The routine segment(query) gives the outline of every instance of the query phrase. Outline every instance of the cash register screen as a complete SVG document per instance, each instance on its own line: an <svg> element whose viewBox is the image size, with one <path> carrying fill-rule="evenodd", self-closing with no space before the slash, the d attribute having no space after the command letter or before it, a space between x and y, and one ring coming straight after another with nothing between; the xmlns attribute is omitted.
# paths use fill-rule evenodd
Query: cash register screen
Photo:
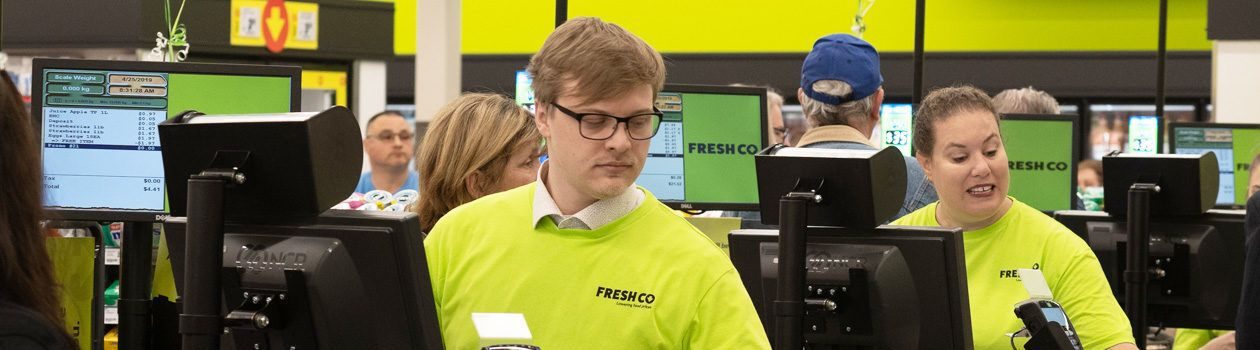
<svg viewBox="0 0 1260 350"><path fill-rule="evenodd" d="M38 122L44 179L44 204L48 209L97 212L162 213L167 210L165 188L184 184L167 183L164 177L162 157L156 125L187 110L195 110L209 114L279 113L295 111L300 101L295 98L298 68L232 65L62 60L37 60L33 90L32 115ZM129 218L104 217L98 219L124 220Z"/></svg>
<svg viewBox="0 0 1260 350"><path fill-rule="evenodd" d="M668 85L658 95L656 106L664 115L657 133L651 141L645 166L636 183L651 191L659 200L676 209L729 210L756 210L759 202L754 155L766 146L766 92L765 88L686 85Z"/></svg>

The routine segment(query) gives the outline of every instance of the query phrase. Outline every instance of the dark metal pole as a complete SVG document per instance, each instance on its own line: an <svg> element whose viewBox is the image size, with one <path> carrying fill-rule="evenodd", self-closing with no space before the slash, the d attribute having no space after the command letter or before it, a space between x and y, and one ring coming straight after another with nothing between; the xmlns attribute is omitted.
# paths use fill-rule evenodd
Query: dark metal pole
<svg viewBox="0 0 1260 350"><path fill-rule="evenodd" d="M1166 80L1165 71L1167 55L1166 48L1167 20L1167 0L1159 0L1158 38L1157 59L1157 68L1156 115L1162 118L1164 117Z"/></svg>
<svg viewBox="0 0 1260 350"><path fill-rule="evenodd" d="M912 104L916 107L921 103L923 96L923 81L924 42L925 20L925 0L916 0L914 51L913 59L914 63L913 76L913 95Z"/></svg>
<svg viewBox="0 0 1260 350"><path fill-rule="evenodd" d="M93 294L91 330L92 341L91 350L104 350L104 337L105 333L104 326L104 304L103 297L106 286L106 268L104 263L105 255L104 236L105 232L100 227L100 223L93 223L94 228L90 229L95 239L95 255L93 279Z"/></svg>
<svg viewBox="0 0 1260 350"><path fill-rule="evenodd" d="M555 13L555 27L558 27L566 22L568 18L568 0L556 0Z"/></svg>
<svg viewBox="0 0 1260 350"><path fill-rule="evenodd" d="M780 198L780 226L778 260L778 275L777 298L774 302L774 310L776 318L775 341L775 349L801 349L803 344L803 322L806 275L805 262L807 211L809 197L799 196L790 193Z"/></svg>
<svg viewBox="0 0 1260 350"><path fill-rule="evenodd" d="M184 303L179 325L183 350L219 350L220 338L222 334L221 293L220 273L222 264L223 241L223 199L226 180L219 178L201 178L194 176L188 180L187 228L185 242Z"/></svg>
<svg viewBox="0 0 1260 350"><path fill-rule="evenodd" d="M121 273L119 307L119 348L130 349L149 349L151 319L150 302L153 268L153 256L152 252L153 242L153 222L125 222L124 226L120 265Z"/></svg>
<svg viewBox="0 0 1260 350"><path fill-rule="evenodd" d="M1150 200L1152 193L1159 193L1159 187L1153 184L1136 183L1128 190L1127 228L1126 267L1124 272L1125 290L1125 312L1129 316L1136 343L1138 349L1145 349L1146 343L1147 322L1146 315L1147 287L1149 279L1149 250Z"/></svg>

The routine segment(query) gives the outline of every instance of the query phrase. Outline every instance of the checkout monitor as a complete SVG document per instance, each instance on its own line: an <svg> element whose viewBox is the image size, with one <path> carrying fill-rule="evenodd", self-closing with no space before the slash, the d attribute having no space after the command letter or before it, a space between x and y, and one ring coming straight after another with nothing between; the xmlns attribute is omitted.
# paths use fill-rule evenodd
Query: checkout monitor
<svg viewBox="0 0 1260 350"><path fill-rule="evenodd" d="M1126 153L1149 154L1157 154L1162 150L1163 136L1163 125L1162 118L1155 116L1130 116L1128 124Z"/></svg>
<svg viewBox="0 0 1260 350"><path fill-rule="evenodd" d="M526 70L518 70L515 74L515 99L516 103L530 111L531 113L535 111L535 101L534 94L532 90L532 78Z"/></svg>
<svg viewBox="0 0 1260 350"><path fill-rule="evenodd" d="M652 139L644 168L636 182L648 190L662 202L674 209L701 210L758 210L759 202L754 155L766 146L766 92L765 88L745 87L689 85L666 85L658 95L656 106L664 115L657 133Z"/></svg>
<svg viewBox="0 0 1260 350"><path fill-rule="evenodd" d="M1076 115L1054 115L1008 114L1001 117L1000 129L1009 163L1010 175L1010 195L1031 206L1044 212L1073 209L1075 199L1076 173L1080 135Z"/></svg>
<svg viewBox="0 0 1260 350"><path fill-rule="evenodd" d="M1169 128L1171 141L1168 152L1176 154L1200 154L1214 151L1220 167L1220 186L1217 198L1218 207L1244 208L1247 197L1249 181L1252 175L1250 171L1251 162L1260 154L1260 124L1175 123L1171 123Z"/></svg>
<svg viewBox="0 0 1260 350"><path fill-rule="evenodd" d="M912 149L913 113L912 104L883 104L880 109L880 123L879 127L881 139L878 140L882 148L893 146L898 148L906 157L914 157Z"/></svg>
<svg viewBox="0 0 1260 350"><path fill-rule="evenodd" d="M806 302L807 306L803 320L804 342L809 349L972 349L970 313L961 233L941 228L882 226L874 229L809 228L806 252ZM778 230L737 230L730 233L730 253L732 261L757 310L767 334L773 341L776 318L773 312L778 283Z"/></svg>
<svg viewBox="0 0 1260 350"><path fill-rule="evenodd" d="M228 318L257 311L245 299L246 294L267 300L267 306L260 312L284 323L277 327L259 328L237 324L220 340L227 348L246 349L443 349L418 217L409 212L357 211L330 210L315 218L271 224L228 223L223 226L222 311ZM184 247L188 229L185 217L172 217L164 223L171 247ZM176 285L181 295L186 295L184 273L186 257L184 249L172 249L170 257Z"/></svg>
<svg viewBox="0 0 1260 350"><path fill-rule="evenodd" d="M1147 307L1148 320L1152 326L1210 329L1233 329L1238 305L1241 296L1244 259L1244 214L1239 210L1210 210L1205 214L1195 216L1165 217L1151 216L1149 262L1150 270L1156 273L1149 279ZM1054 214L1056 220L1085 240L1095 253L1113 292L1120 303L1124 303L1125 283L1123 278L1126 262L1127 228L1125 219L1113 217L1104 212L1088 211L1059 211Z"/></svg>
<svg viewBox="0 0 1260 350"><path fill-rule="evenodd" d="M32 114L40 138L45 190L44 206L57 218L108 221L154 221L168 211L165 192L166 187L157 124L184 111L195 110L209 114L235 114L296 112L300 107L300 67L218 64L36 59L33 63Z"/></svg>

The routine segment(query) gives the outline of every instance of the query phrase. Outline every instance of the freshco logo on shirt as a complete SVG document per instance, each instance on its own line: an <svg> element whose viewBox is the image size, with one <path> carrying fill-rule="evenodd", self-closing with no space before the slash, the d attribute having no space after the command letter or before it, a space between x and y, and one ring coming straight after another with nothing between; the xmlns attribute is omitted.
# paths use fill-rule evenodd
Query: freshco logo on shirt
<svg viewBox="0 0 1260 350"><path fill-rule="evenodd" d="M1018 269L1005 269L1003 270L999 270L999 278L1002 279L1010 278L1014 278L1019 279ZM1035 262L1032 266L1032 269L1036 270L1040 270L1040 264Z"/></svg>
<svg viewBox="0 0 1260 350"><path fill-rule="evenodd" d="M618 289L609 288L601 286L597 286L597 290L596 297L600 297L617 301L616 305L631 307L648 309L652 308L652 304L656 301L656 295L649 293Z"/></svg>

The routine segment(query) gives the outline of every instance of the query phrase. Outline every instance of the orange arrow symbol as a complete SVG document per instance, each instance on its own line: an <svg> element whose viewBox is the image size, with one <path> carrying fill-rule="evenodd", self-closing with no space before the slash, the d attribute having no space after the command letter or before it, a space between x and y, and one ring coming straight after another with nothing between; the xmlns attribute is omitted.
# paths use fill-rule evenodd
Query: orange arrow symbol
<svg viewBox="0 0 1260 350"><path fill-rule="evenodd" d="M264 32L264 41L268 50L274 53L280 53L284 48L288 33L288 14L283 0L268 0L264 10L264 15L265 19L263 25L266 30Z"/></svg>

